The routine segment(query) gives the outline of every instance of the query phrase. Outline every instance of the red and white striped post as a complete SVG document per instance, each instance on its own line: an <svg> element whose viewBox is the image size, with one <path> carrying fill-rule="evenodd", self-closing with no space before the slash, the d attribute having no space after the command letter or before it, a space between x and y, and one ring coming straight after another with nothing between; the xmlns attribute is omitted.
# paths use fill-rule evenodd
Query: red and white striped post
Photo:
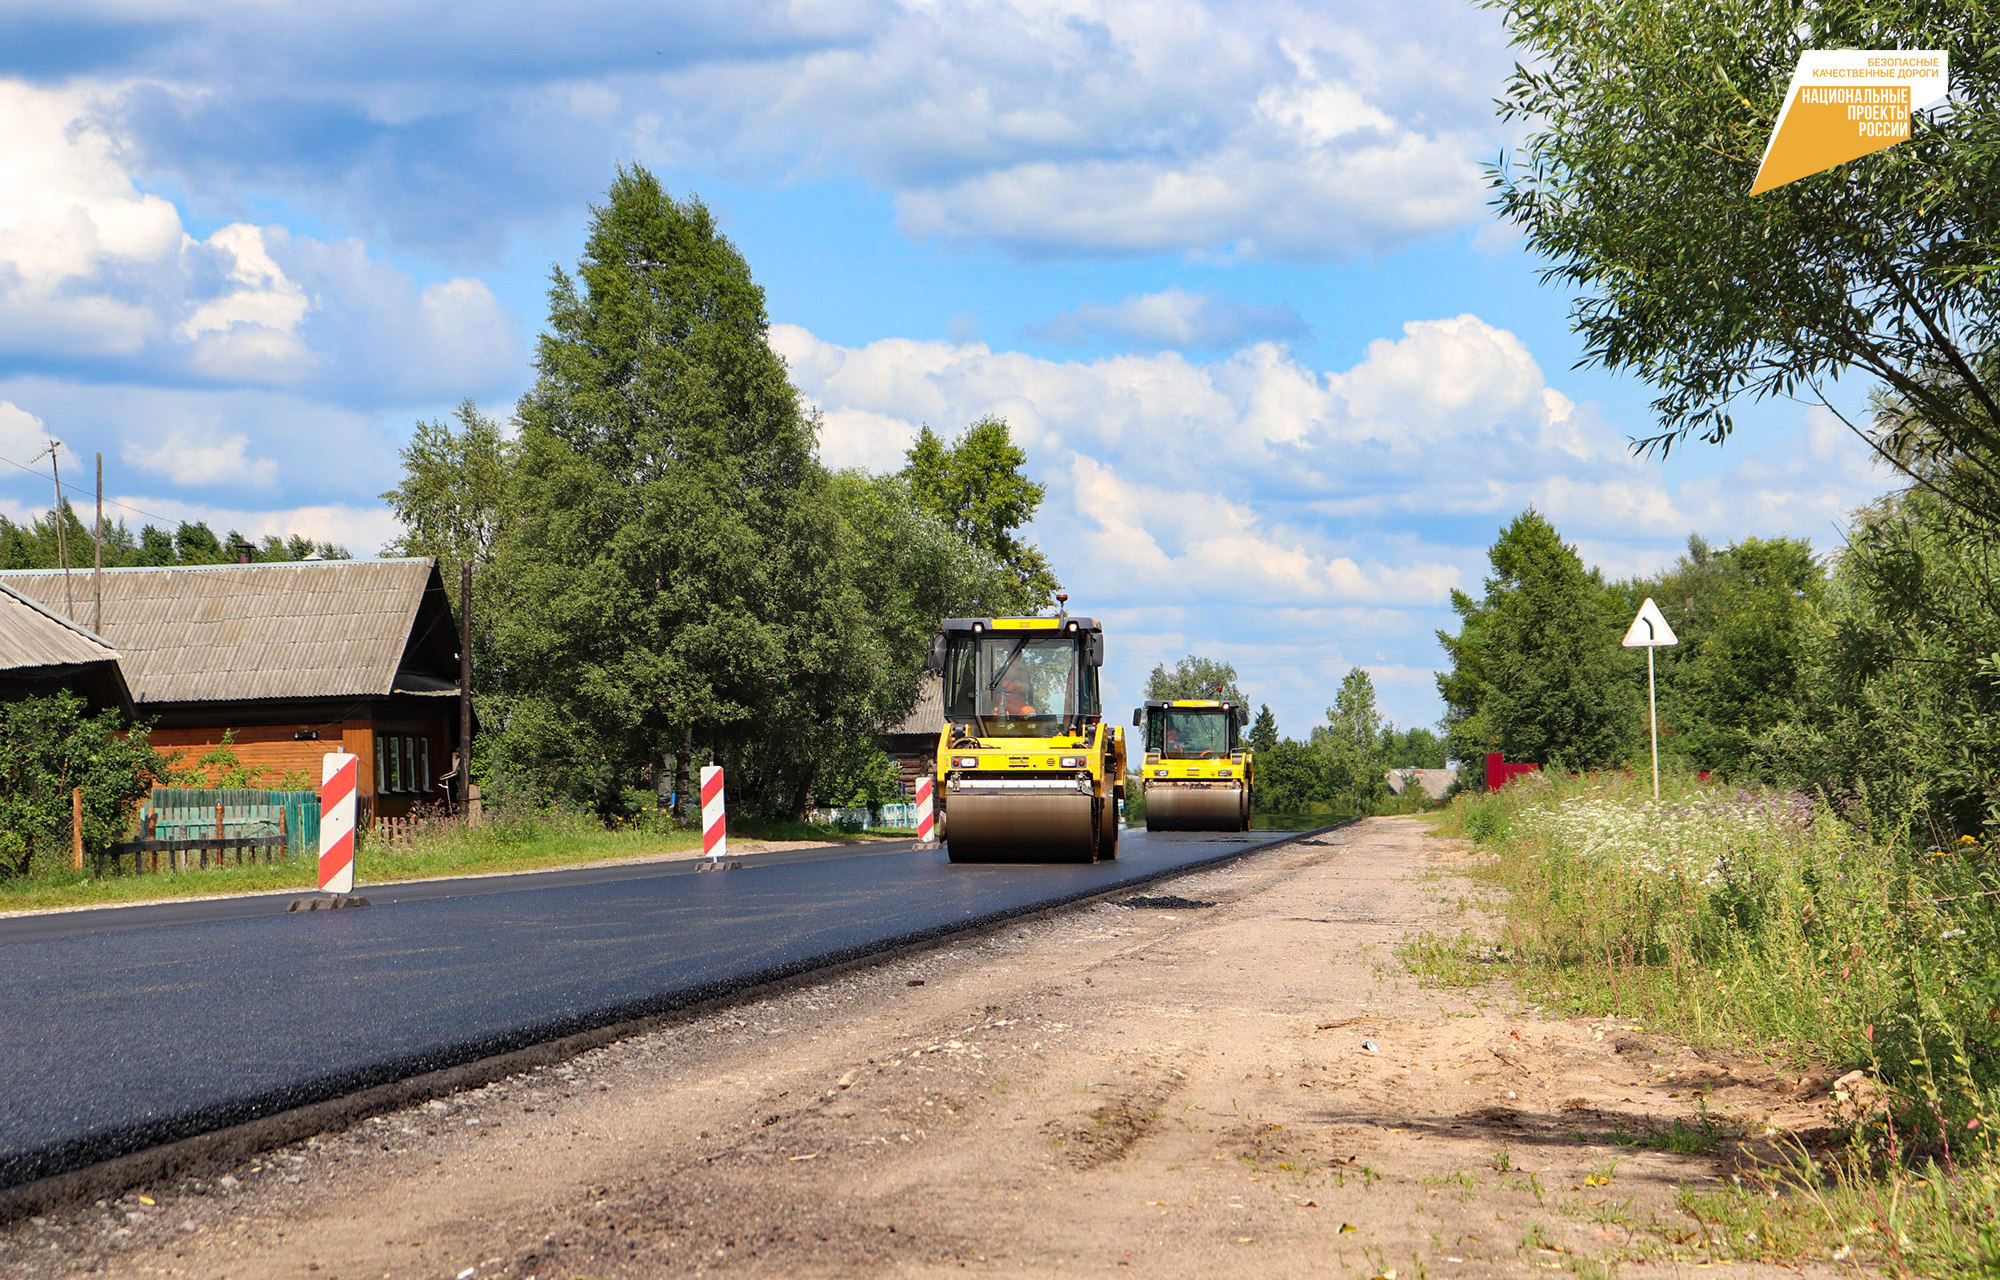
<svg viewBox="0 0 2000 1280"><path fill-rule="evenodd" d="M719 860L727 855L726 812L724 786L724 772L721 766L709 765L701 768L700 785L704 854L712 860Z"/></svg>
<svg viewBox="0 0 2000 1280"><path fill-rule="evenodd" d="M319 832L319 889L339 896L349 894L353 889L358 775L358 756L343 752L332 752L323 756L323 780L320 794L321 814Z"/></svg>
<svg viewBox="0 0 2000 1280"><path fill-rule="evenodd" d="M935 848L934 778L927 776L917 779L915 797L916 809L917 847L922 848Z"/></svg>

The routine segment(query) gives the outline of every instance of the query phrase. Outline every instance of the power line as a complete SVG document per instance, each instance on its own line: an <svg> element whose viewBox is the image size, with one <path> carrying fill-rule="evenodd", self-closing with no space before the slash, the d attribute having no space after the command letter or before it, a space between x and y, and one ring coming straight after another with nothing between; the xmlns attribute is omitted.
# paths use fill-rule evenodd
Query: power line
<svg viewBox="0 0 2000 1280"><path fill-rule="evenodd" d="M137 508L113 499L105 499L108 504L147 518L171 524L183 523L175 518ZM23 472L45 480L58 481L54 474L40 472L30 467L1 456L0 461ZM89 492L76 485L62 484L60 488L81 494Z"/></svg>

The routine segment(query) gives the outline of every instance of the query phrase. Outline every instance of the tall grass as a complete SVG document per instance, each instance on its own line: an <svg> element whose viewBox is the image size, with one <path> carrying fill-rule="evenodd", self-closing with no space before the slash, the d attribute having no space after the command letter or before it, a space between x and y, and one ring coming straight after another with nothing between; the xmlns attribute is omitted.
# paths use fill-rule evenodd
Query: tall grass
<svg viewBox="0 0 2000 1280"><path fill-rule="evenodd" d="M2000 1201L2000 1175L1992 1135L2000 1117L2000 844L1970 835L1946 842L1873 840L1798 794L1699 785L1691 778L1665 780L1657 803L1645 784L1611 775L1571 779L1542 774L1515 781L1499 794L1462 794L1444 814L1443 829L1472 837L1491 853L1483 869L1509 891L1504 945L1527 987L1575 1012L1622 1015L1695 1040L1764 1052L1798 1065L1867 1072L1885 1102L1854 1111L1853 1147L1840 1161L1804 1165L1812 1194L1752 1207L1752 1215L1819 1213L1828 1229L1866 1217L1883 1257L1899 1268L1931 1275L2000 1264L1991 1211Z"/></svg>

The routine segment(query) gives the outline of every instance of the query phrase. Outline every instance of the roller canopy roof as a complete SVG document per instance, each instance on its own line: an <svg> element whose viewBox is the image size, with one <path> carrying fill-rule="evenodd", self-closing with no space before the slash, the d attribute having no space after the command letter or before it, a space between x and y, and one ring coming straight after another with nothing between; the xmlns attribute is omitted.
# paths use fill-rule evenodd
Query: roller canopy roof
<svg viewBox="0 0 2000 1280"><path fill-rule="evenodd" d="M945 632L971 632L976 625L984 631L1057 631L1065 629L1068 624L1074 624L1077 631L1102 631L1101 623L1093 618L1077 616L1068 617L1000 618L950 618L943 621L940 628Z"/></svg>

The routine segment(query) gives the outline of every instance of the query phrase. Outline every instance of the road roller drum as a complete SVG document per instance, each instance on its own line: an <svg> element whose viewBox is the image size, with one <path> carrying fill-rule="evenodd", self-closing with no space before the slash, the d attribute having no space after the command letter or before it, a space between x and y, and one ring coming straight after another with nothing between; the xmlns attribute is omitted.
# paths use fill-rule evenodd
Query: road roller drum
<svg viewBox="0 0 2000 1280"><path fill-rule="evenodd" d="M946 845L951 862L1019 861L1044 862L1091 862L1096 856L1097 815L1091 795L1073 790L1061 793L959 791L950 800Z"/></svg>
<svg viewBox="0 0 2000 1280"><path fill-rule="evenodd" d="M1244 829L1244 798L1237 787L1172 785L1157 785L1148 788L1146 794L1146 826L1149 831L1236 831Z"/></svg>

